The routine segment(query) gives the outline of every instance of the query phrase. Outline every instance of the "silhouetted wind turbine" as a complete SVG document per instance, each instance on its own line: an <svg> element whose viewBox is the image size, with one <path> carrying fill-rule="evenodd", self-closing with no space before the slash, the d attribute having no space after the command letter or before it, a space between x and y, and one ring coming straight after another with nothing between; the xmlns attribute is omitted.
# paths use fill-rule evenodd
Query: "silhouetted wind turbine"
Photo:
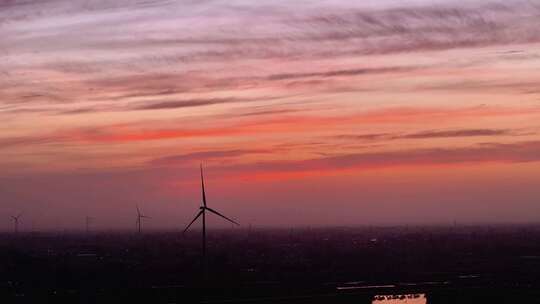
<svg viewBox="0 0 540 304"><path fill-rule="evenodd" d="M18 233L19 229L19 220L22 215L22 213L21 213L16 216L11 216L12 219L14 223L14 232L17 233Z"/></svg>
<svg viewBox="0 0 540 304"><path fill-rule="evenodd" d="M137 204L136 209L137 207L137 221L136 219L137 228L139 235L142 231L142 219L145 218L149 219L151 218L142 214L141 213L139 208Z"/></svg>
<svg viewBox="0 0 540 304"><path fill-rule="evenodd" d="M200 206L200 210L195 217L185 229L183 232L184 234L196 220L202 215L202 255L204 271L206 271L206 213L207 211L215 214L234 224L239 225L238 223L215 210L207 206L205 191L203 172L202 165L201 163L200 168L201 181L202 195L202 206Z"/></svg>
<svg viewBox="0 0 540 304"><path fill-rule="evenodd" d="M86 216L85 221L86 230L86 234L90 233L89 232L89 228L90 224L93 219L92 217Z"/></svg>

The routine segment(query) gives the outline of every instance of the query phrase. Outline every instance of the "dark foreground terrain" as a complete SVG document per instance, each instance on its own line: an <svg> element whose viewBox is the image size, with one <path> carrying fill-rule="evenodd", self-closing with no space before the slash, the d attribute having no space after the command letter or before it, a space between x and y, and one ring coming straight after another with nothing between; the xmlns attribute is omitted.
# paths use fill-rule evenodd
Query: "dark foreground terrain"
<svg viewBox="0 0 540 304"><path fill-rule="evenodd" d="M201 261L200 235L196 230L183 236L179 232L115 233L68 234L36 233L5 234L0 236L0 303L244 303L421 303L526 303L540 303L540 226L510 226L472 227L380 227L277 230L255 229L213 230L209 231L207 269L205 276Z"/></svg>

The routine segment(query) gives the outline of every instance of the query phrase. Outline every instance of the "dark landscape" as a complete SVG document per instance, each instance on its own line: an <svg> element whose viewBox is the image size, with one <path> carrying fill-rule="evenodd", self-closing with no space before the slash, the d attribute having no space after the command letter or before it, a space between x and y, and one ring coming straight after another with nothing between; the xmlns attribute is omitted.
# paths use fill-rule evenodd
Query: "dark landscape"
<svg viewBox="0 0 540 304"><path fill-rule="evenodd" d="M407 294L411 298L426 295L428 303L538 303L540 299L540 225L495 225L491 226L415 226L338 228L250 229L211 230L208 235L208 261L206 279L203 274L201 259L200 232L196 230L185 235L178 232L118 233L35 233L5 234L1 236L0 251L2 261L0 271L2 299L17 303L59 302L102 303L190 303L370 303L381 295L394 296L396 303L407 303Z"/></svg>
<svg viewBox="0 0 540 304"><path fill-rule="evenodd" d="M0 304L106 304L256 303L265 304L540 304L540 0L0 0Z"/></svg>

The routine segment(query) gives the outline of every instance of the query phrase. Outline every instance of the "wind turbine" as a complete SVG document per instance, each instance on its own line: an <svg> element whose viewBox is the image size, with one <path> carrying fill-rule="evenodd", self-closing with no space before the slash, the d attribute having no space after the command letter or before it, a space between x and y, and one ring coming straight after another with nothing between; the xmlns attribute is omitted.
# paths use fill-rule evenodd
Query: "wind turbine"
<svg viewBox="0 0 540 304"><path fill-rule="evenodd" d="M89 232L90 225L91 221L93 221L94 218L87 216L85 218L86 234L90 233Z"/></svg>
<svg viewBox="0 0 540 304"><path fill-rule="evenodd" d="M203 172L202 165L201 163L200 168L201 181L202 195L202 204L199 209L200 210L195 217L185 229L183 232L184 234L190 227L198 218L202 216L202 252L203 266L206 273L206 213L207 211L215 214L234 224L239 226L240 224L231 219L227 217L215 210L207 206L205 191Z"/></svg>
<svg viewBox="0 0 540 304"><path fill-rule="evenodd" d="M137 204L136 206L137 212L137 221L136 219L137 228L139 235L142 231L142 219L145 218L149 219L151 218L142 214L141 213L139 208Z"/></svg>
<svg viewBox="0 0 540 304"><path fill-rule="evenodd" d="M18 233L19 229L19 220L22 215L22 213L20 213L16 216L11 216L12 219L14 223L14 232L17 233Z"/></svg>

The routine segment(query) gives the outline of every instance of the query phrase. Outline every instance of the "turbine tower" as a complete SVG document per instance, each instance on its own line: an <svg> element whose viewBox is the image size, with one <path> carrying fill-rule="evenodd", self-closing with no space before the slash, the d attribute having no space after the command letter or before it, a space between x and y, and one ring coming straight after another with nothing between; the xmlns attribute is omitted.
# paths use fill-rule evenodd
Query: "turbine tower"
<svg viewBox="0 0 540 304"><path fill-rule="evenodd" d="M142 230L142 220L143 218L150 219L150 217L146 216L141 213L139 208L137 204L136 208L137 210L137 221L136 219L137 229L138 233L141 234Z"/></svg>
<svg viewBox="0 0 540 304"><path fill-rule="evenodd" d="M202 216L202 258L204 270L204 273L206 273L206 212L210 212L215 214L232 223L239 226L240 224L231 219L227 217L215 210L207 206L205 191L203 172L202 163L200 166L201 183L202 195L202 204L199 209L199 211L195 217L185 229L183 232L184 234L190 227L198 218Z"/></svg>
<svg viewBox="0 0 540 304"><path fill-rule="evenodd" d="M19 229L19 220L22 215L22 213L21 213L16 216L11 216L12 219L14 223L14 232L17 233L18 233Z"/></svg>

